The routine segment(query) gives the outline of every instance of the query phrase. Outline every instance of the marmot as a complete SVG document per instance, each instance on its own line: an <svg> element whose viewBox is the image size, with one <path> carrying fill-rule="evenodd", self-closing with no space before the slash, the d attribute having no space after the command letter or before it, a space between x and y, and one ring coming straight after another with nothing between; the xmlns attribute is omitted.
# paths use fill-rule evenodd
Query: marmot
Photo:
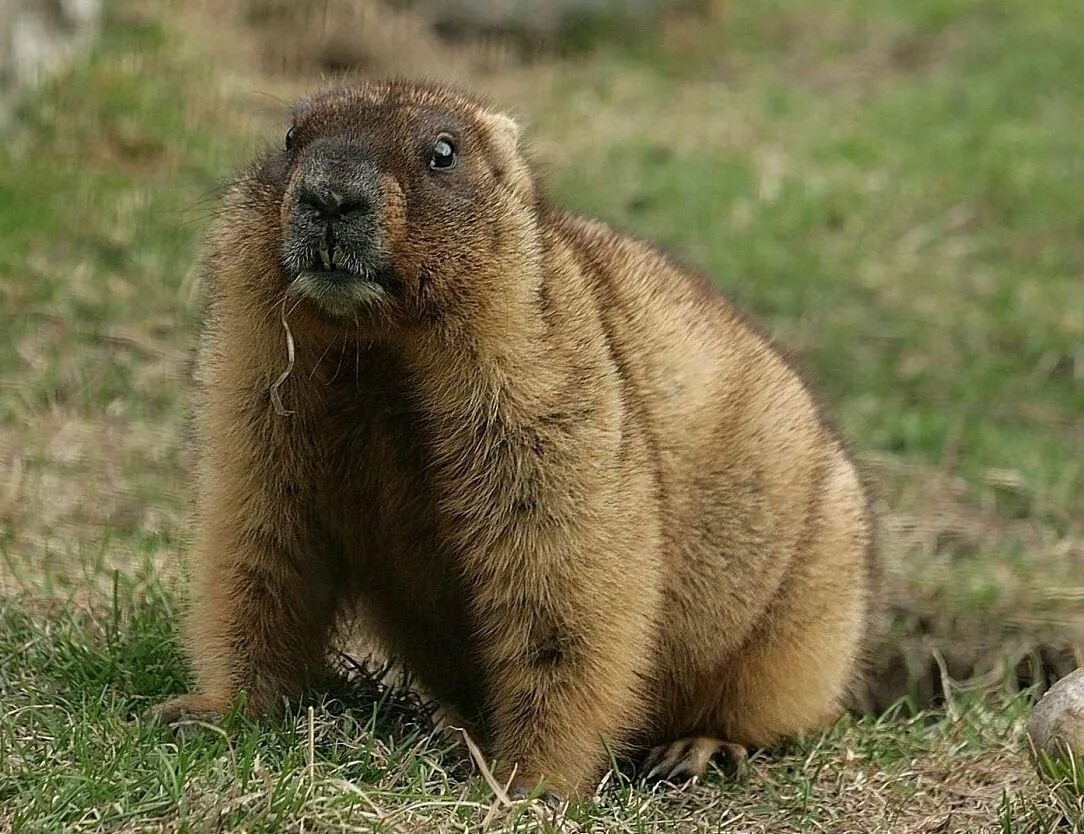
<svg viewBox="0 0 1084 834"><path fill-rule="evenodd" d="M228 195L209 248L210 309L198 364L197 438L200 454L187 643L199 689L162 705L163 717L223 712L242 690L256 715L297 694L323 660L339 615L356 613L436 700L462 719L521 796L544 780L551 799L589 793L614 750L645 753L651 773L672 779L702 772L713 755L773 744L836 719L859 667L875 585L868 501L847 452L797 373L709 283L645 244L548 203L519 143L517 123L456 89L400 82L367 82L320 93L298 105L284 143L239 178Z"/></svg>

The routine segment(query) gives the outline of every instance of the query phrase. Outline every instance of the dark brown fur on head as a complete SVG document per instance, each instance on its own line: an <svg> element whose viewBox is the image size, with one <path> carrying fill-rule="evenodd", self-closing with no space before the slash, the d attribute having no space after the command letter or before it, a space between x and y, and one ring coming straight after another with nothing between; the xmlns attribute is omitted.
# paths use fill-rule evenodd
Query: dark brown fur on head
<svg viewBox="0 0 1084 834"><path fill-rule="evenodd" d="M518 145L518 127L511 118L488 110L482 103L444 87L391 82L326 90L298 104L282 147L270 153L242 183L237 209L255 216L237 218L236 225L250 231L251 239L240 243L278 254L279 273L267 275L267 296L299 302L300 320L331 330L345 325L376 339L417 325L454 324L456 315L468 315L472 300L470 281L491 272L494 259L505 248L518 258L531 249L534 230L529 208L536 201L536 187ZM433 158L439 143L448 154Z"/></svg>
<svg viewBox="0 0 1084 834"><path fill-rule="evenodd" d="M380 650L400 658L427 690L500 761L498 776L526 791L542 778L560 795L589 792L612 750L654 749L649 770L668 777L702 773L714 754L740 760L741 744L769 745L830 722L841 710L868 631L875 573L869 569L870 520L856 470L800 378L767 341L701 279L643 243L596 222L541 206L511 120L443 87L376 82L320 94L299 105L285 148L271 154L231 190L207 259L212 299L198 370L202 398L194 409L200 453L188 641L200 688L163 706L166 717L223 712L243 690L251 713L267 711L299 691L322 662L339 616L358 615Z"/></svg>

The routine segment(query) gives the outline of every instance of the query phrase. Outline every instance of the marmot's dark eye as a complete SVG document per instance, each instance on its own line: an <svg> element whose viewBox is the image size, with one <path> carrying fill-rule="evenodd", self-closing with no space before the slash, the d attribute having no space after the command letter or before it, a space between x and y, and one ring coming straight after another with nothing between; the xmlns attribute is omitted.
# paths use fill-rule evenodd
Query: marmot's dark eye
<svg viewBox="0 0 1084 834"><path fill-rule="evenodd" d="M428 163L430 170L448 170L454 167L457 161L457 152L453 137L443 134L437 138L430 152Z"/></svg>
<svg viewBox="0 0 1084 834"><path fill-rule="evenodd" d="M284 147L287 152L293 149L295 142L295 127L290 127L286 133L284 140Z"/></svg>

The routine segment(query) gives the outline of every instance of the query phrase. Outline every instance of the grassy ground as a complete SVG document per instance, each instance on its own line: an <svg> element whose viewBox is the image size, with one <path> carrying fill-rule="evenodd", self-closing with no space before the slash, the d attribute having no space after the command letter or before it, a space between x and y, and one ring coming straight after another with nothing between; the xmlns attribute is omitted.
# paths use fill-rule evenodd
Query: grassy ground
<svg viewBox="0 0 1084 834"><path fill-rule="evenodd" d="M331 0L318 18L284 20L276 3L245 20L209 0L151 4L115 2L97 51L26 100L0 146L0 812L0 831L126 829L464 831L486 820L489 794L456 740L428 733L420 706L404 691L357 676L280 726L234 726L178 740L132 716L189 684L175 637L185 522L185 369L199 314L197 248L224 176L264 142L280 140L285 101L319 83L321 72L343 64L465 78L520 113L557 199L651 238L714 275L808 370L879 486L890 619L870 699L889 712L847 722L785 753L758 758L745 785L713 780L665 796L611 775L594 804L569 811L570 830L886 831L1084 831L1082 799L1033 776L1020 742L1021 720L1037 688L1073 664L1073 647L1084 646L1084 230L1084 31L1069 3L853 0L738 3L710 23L676 18L649 39L598 46L565 60L524 62L494 46L453 50L428 41L416 23ZM526 810L492 822L519 831L539 824ZM340 31L358 31L346 44L329 38Z"/></svg>

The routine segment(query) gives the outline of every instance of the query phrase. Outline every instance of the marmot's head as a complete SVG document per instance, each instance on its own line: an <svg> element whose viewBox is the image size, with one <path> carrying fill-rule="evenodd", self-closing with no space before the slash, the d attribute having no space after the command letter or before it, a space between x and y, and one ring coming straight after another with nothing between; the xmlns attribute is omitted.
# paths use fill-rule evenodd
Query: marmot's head
<svg viewBox="0 0 1084 834"><path fill-rule="evenodd" d="M447 309L470 304L467 283L492 274L531 245L535 199L534 181L519 149L516 122L448 88L396 82L382 82L329 90L299 103L281 148L271 153L240 186L225 219L226 234L219 237L220 256L259 258L261 288L293 309L296 303L323 324L356 326L372 336L391 327L438 321Z"/></svg>

